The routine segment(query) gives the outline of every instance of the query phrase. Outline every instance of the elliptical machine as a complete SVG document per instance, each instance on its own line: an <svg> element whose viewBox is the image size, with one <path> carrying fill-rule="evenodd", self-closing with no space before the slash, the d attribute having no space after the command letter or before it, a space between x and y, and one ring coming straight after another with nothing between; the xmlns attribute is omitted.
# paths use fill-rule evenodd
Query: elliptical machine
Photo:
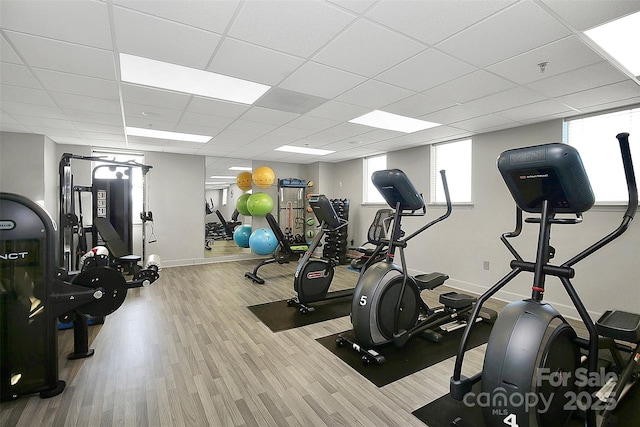
<svg viewBox="0 0 640 427"><path fill-rule="evenodd" d="M329 199L324 195L313 195L307 200L320 224L320 228L310 245L300 260L294 276L294 297L287 301L288 306L297 306L303 315L316 309L308 304L315 302L332 299L350 297L353 293L353 289L349 289L331 292L327 292L334 277L334 265L332 260L311 258L315 250L320 244L322 238L327 231L335 231L346 226L348 222L343 219L339 218Z"/></svg>
<svg viewBox="0 0 640 427"><path fill-rule="evenodd" d="M556 251L550 244L550 231L553 224L579 224L582 220L582 214L593 206L595 199L579 155L573 147L558 143L508 150L498 158L498 167L517 205L515 230L502 235L502 241L515 258L511 263L512 270L478 299L473 317L487 300L523 271L534 273L531 299L509 303L502 311L491 332L484 360L483 371L469 378L461 375L464 354L473 325L469 324L463 334L450 383L450 392L453 399L466 401L474 383L482 380L482 392L488 405L482 405L485 426L553 427L565 425L575 408L584 412L586 427L616 425L612 411L624 394L637 379L640 366L640 315L621 311L608 311L594 324L570 280L575 274L573 266L623 234L628 228L638 206L638 197L627 132L616 135L620 145L629 197L626 211L618 228L561 265L549 264ZM557 311L543 300L546 276L558 277L588 331L588 340L578 338L575 331ZM507 239L519 236L523 226L522 211L540 215L524 222L540 224L535 262L524 261ZM602 371L598 371L598 350L607 348L611 353L618 371L605 377L612 379L605 384L596 384L603 380ZM582 351L587 351L587 372L580 371ZM634 348L617 344L614 339L635 343ZM619 352L620 348L631 353L627 363ZM456 426L466 425L459 417L451 423ZM587 383L586 391L578 390L579 383ZM556 214L570 214L576 216L558 218ZM476 426L478 421L474 419L468 425Z"/></svg>
<svg viewBox="0 0 640 427"><path fill-rule="evenodd" d="M452 209L445 172L440 170L448 208L445 213L406 237L400 225L403 217L426 215L426 206L423 199L403 171L394 169L374 172L372 176L373 183L394 211L389 239L383 239L380 246L386 247L385 259L370 266L359 276L352 302L351 320L355 339L342 335L335 341L338 346L348 345L362 355L362 361L367 364L373 363L382 364L386 359L373 348L392 342L400 348L412 337L419 335L438 343L442 338L441 333L464 326L467 315L471 310L475 299L467 295L451 292L440 295L439 300L441 307L431 308L423 301L420 294L424 289L432 290L444 283L449 277L441 273L424 274L413 277L408 274L404 253L408 241L432 226L450 216ZM401 267L393 262L396 248L400 255ZM488 320L492 317L492 313L486 312Z"/></svg>

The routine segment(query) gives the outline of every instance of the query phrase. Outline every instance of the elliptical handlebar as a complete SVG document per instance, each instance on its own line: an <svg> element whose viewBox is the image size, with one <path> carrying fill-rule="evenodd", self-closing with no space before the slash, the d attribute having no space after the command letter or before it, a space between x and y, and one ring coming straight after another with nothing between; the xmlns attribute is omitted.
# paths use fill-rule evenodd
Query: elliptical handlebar
<svg viewBox="0 0 640 427"><path fill-rule="evenodd" d="M619 142L627 186L629 196L628 201L627 209L624 216L631 220L634 218L638 205L638 193L634 170L628 138L630 133L624 132L615 135Z"/></svg>
<svg viewBox="0 0 640 427"><path fill-rule="evenodd" d="M445 194L447 210L444 214L428 223L405 238L404 237L403 242L407 242L409 240L437 223L442 221L450 216L452 212L452 202L450 196L449 189L446 176L446 170L440 170L440 173Z"/></svg>

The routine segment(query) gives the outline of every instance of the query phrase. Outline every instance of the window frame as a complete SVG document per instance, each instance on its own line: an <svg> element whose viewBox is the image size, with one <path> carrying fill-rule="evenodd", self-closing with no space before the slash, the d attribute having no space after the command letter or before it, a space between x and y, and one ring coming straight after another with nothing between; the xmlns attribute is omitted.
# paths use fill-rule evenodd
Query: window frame
<svg viewBox="0 0 640 427"><path fill-rule="evenodd" d="M387 153L365 157L363 159L363 178L362 195L363 205L386 205L386 202L380 193L375 188L371 182L371 177L372 173L378 170L385 170L388 166L388 157ZM384 157L384 166L382 169L378 168L374 170L370 170L371 168L370 162L375 159L379 159ZM371 194L378 196L371 199ZM370 191L375 189L375 192Z"/></svg>
<svg viewBox="0 0 640 427"><path fill-rule="evenodd" d="M614 135L621 132L627 132L640 138L640 119L640 104L629 106L564 119L562 126L562 142L575 148L579 151L596 199L594 207L616 207L627 206L627 192L617 140ZM633 159L640 162L640 140L634 142L629 139ZM611 169L606 166L594 166L595 158L601 160L610 155L610 161L615 162L615 167ZM585 135L597 138L597 141L572 141L570 137L579 138ZM610 198L603 196L603 188L617 188L608 194L615 194ZM610 176L613 169L614 173L613 181L606 180L605 176ZM602 150L602 144L611 150ZM613 124L617 122L628 122L623 125L621 123ZM598 148L597 152L590 150ZM608 115L609 123L606 122Z"/></svg>
<svg viewBox="0 0 640 427"><path fill-rule="evenodd" d="M468 200L455 200L455 193L452 189L452 182L455 187L455 181L451 180L450 169L446 173L452 204L459 205L473 205L473 199L472 173L473 161L473 138L464 138L455 140L447 141L431 144L430 149L430 190L429 205L445 205L446 202L442 185L440 171L443 167L438 165L438 148L452 144L469 143L468 162L468 181L464 190L465 194L468 194ZM437 198L441 195L441 199Z"/></svg>

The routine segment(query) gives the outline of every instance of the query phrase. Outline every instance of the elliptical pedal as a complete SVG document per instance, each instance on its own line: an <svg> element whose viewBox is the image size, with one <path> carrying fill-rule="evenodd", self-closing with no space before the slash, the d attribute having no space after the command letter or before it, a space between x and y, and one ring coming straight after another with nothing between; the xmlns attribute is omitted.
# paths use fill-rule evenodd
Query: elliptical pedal
<svg viewBox="0 0 640 427"><path fill-rule="evenodd" d="M596 328L599 334L605 337L634 343L640 341L640 315L618 310L612 311L610 310L605 312L596 323Z"/></svg>
<svg viewBox="0 0 640 427"><path fill-rule="evenodd" d="M439 302L445 306L451 309L459 309L467 307L473 304L476 300L476 298L465 294L461 294L456 292L450 292L439 295Z"/></svg>

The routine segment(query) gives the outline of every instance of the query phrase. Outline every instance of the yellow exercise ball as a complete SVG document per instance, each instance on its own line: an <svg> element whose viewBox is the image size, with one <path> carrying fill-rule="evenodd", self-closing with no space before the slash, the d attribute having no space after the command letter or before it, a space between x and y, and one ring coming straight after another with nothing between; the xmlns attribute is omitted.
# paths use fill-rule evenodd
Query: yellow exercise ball
<svg viewBox="0 0 640 427"><path fill-rule="evenodd" d="M241 172L237 177L236 183L239 188L244 191L247 191L251 189L252 178L252 174L249 172Z"/></svg>
<svg viewBox="0 0 640 427"><path fill-rule="evenodd" d="M266 166L260 166L253 171L253 183L257 186L261 188L268 188L274 183L275 179L275 173L270 167Z"/></svg>

